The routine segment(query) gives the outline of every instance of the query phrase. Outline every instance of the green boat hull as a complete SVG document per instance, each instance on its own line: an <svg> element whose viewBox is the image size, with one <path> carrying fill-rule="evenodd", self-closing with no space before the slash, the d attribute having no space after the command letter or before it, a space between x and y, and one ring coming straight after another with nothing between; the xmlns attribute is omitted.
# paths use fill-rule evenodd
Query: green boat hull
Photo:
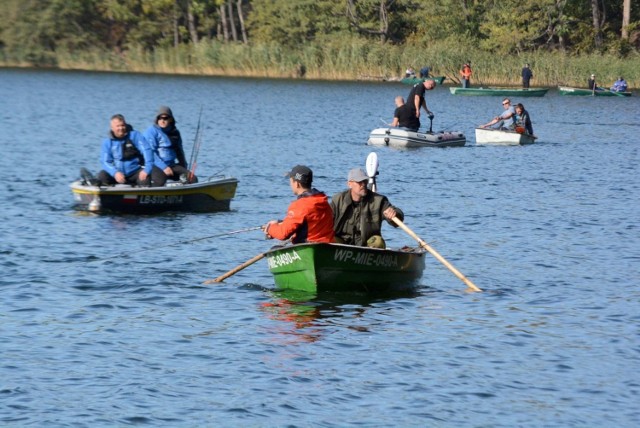
<svg viewBox="0 0 640 428"><path fill-rule="evenodd" d="M523 88L493 88L489 87L485 88L481 87L466 88L458 87L449 87L450 91L452 95L477 96L502 96L525 97L541 97L545 96L549 88L531 88L527 89Z"/></svg>
<svg viewBox="0 0 640 428"><path fill-rule="evenodd" d="M598 90L594 91L590 89L583 88L563 87L559 87L558 90L560 95L575 96L599 96L616 97L614 96L623 97L627 97L631 96L632 92L614 92L607 90Z"/></svg>
<svg viewBox="0 0 640 428"><path fill-rule="evenodd" d="M269 270L273 275L277 288L314 292L331 291L377 293L414 290L417 286L425 266L425 252L419 249L399 250L380 249L336 244L309 243L282 247L275 247L266 253Z"/></svg>
<svg viewBox="0 0 640 428"><path fill-rule="evenodd" d="M432 77L425 78L415 77L406 77L402 79L401 78L401 83L411 85L413 85L417 83L423 82L426 80L431 80L435 82L439 85L442 85L446 77L444 76L436 76Z"/></svg>

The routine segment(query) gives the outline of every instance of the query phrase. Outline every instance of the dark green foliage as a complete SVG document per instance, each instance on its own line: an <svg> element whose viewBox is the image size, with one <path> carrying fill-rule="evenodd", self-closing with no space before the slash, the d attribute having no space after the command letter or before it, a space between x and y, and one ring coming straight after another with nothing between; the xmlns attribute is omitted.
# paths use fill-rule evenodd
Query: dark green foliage
<svg viewBox="0 0 640 428"><path fill-rule="evenodd" d="M239 34L244 23L249 45L279 45L288 53L295 52L299 56L308 55L309 47L356 42L371 46L360 50L372 50L376 44L401 46L408 50L424 48L438 43L444 46L462 46L496 54L524 54L541 50L585 54L608 52L623 56L637 52L639 47L640 6L637 0L632 0L629 39L621 39L622 0L600 0L596 3L602 12L600 25L594 28L592 0L256 0L4 0L0 13L0 56L7 63L56 66L57 57L62 53L75 55L84 52L102 52L119 55L133 48L147 52L183 45L196 46L196 41L221 40L232 44L229 33ZM233 39L243 44L242 37Z"/></svg>

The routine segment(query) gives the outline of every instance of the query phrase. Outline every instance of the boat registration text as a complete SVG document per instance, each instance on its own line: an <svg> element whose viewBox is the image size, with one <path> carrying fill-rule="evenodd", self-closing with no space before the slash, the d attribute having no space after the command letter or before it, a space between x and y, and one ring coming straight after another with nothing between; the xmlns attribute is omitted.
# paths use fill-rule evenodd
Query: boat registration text
<svg viewBox="0 0 640 428"><path fill-rule="evenodd" d="M335 251L334 260L337 261L350 263L367 266L388 267L398 267L398 259L396 255L390 254L377 254L362 252L357 252L350 250L345 250L339 249Z"/></svg>
<svg viewBox="0 0 640 428"><path fill-rule="evenodd" d="M160 195L140 195L138 198L138 203L142 205L152 205L179 204L183 203L183 196L179 195L172 195L168 196Z"/></svg>
<svg viewBox="0 0 640 428"><path fill-rule="evenodd" d="M276 255L267 259L269 269L273 269L291 264L298 260L301 260L301 258L295 250L290 252Z"/></svg>

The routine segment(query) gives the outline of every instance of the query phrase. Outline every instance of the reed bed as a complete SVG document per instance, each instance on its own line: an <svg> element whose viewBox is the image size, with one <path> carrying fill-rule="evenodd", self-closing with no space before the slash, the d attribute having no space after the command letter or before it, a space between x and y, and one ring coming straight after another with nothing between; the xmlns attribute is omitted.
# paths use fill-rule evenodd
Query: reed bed
<svg viewBox="0 0 640 428"><path fill-rule="evenodd" d="M521 80L520 73L525 62L530 64L534 74L532 86L552 87L557 85L584 86L589 75L594 72L602 86L608 86L620 76L624 76L631 88L640 88L640 54L634 53L624 58L611 54L598 54L574 56L557 52L550 53L541 51L518 55L498 55L463 46L456 42L442 42L427 46L379 44L361 39L345 40L332 39L297 47L293 49L277 45L263 45L226 44L215 41L204 41L196 45L183 45L176 48L159 48L151 52L134 46L122 53L96 51L49 53L44 64L36 62L36 66L46 66L66 69L200 75L322 79L331 80L396 80L402 77L406 68L411 65L417 72L422 66L430 66L433 75L445 75L450 83L458 83L460 66L466 61L470 61L474 72L472 79L472 86L494 85L517 86ZM0 55L0 66L33 66L35 62L27 57Z"/></svg>

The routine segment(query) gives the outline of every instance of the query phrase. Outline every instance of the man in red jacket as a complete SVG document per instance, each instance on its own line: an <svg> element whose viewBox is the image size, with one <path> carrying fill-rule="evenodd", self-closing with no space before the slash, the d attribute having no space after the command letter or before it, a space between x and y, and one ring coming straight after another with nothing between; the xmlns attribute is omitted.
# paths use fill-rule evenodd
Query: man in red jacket
<svg viewBox="0 0 640 428"><path fill-rule="evenodd" d="M334 237L333 222L333 212L326 195L316 189L311 187L313 178L312 170L302 165L298 165L285 175L289 177L290 185L293 192L298 198L290 204L285 219L280 222L273 220L264 225L263 229L268 239L275 238L281 240L291 239L291 243L318 242L331 243Z"/></svg>

